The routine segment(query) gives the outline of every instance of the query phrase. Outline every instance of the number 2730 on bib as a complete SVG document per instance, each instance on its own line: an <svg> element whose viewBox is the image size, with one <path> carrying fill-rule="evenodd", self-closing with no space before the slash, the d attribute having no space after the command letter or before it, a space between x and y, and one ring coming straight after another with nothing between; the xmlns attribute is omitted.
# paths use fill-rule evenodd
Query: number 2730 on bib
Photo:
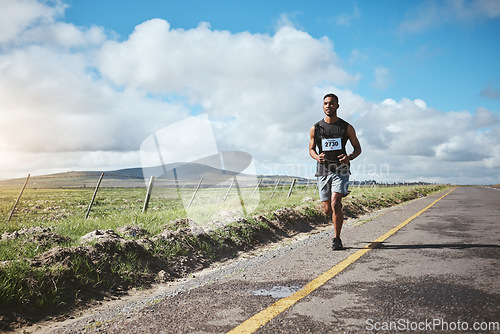
<svg viewBox="0 0 500 334"><path fill-rule="evenodd" d="M328 151L341 150L342 148L342 138L322 138L322 151Z"/></svg>

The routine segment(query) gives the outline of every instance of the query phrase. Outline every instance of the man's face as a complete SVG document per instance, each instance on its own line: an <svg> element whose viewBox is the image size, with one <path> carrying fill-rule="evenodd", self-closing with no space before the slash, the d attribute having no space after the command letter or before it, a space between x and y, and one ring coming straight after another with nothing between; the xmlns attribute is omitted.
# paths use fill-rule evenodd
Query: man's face
<svg viewBox="0 0 500 334"><path fill-rule="evenodd" d="M326 97L323 102L323 108L324 112L327 116L331 116L335 115L339 105L335 98L331 97Z"/></svg>

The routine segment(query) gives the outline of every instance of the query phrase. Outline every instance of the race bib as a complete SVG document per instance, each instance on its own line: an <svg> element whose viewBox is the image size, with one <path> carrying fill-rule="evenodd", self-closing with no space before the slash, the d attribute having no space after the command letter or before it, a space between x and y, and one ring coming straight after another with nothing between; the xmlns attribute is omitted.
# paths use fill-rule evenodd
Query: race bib
<svg viewBox="0 0 500 334"><path fill-rule="evenodd" d="M341 150L342 148L342 138L322 138L322 151L330 151Z"/></svg>

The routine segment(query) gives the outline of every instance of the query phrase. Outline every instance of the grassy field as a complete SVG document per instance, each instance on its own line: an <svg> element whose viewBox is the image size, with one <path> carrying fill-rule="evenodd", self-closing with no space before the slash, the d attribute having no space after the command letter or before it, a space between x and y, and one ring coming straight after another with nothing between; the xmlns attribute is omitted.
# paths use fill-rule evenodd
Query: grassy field
<svg viewBox="0 0 500 334"><path fill-rule="evenodd" d="M169 222L181 217L188 217L203 222L224 219L224 214L238 212L239 216L243 214L239 198L244 198L244 206L248 209L247 215L295 204L305 196L314 196L314 187L310 186L306 191L304 186L295 188L291 197L287 198L289 185L278 187L273 199L269 199L274 187L261 188L252 196L255 188L241 188L241 197L233 187L225 200L227 189L202 189L197 192L192 205L188 207L195 189L182 189L160 188L154 189L146 214L142 213L146 192L145 188L100 188L89 215L89 219L84 219L95 189L87 188L63 189L26 189L10 222L6 222L19 193L19 189L0 189L0 234L34 226L52 227L59 233L77 238L95 229L112 229L131 224L141 226L153 234L161 232Z"/></svg>
<svg viewBox="0 0 500 334"><path fill-rule="evenodd" d="M146 287L166 274L167 280L185 275L212 262L234 256L239 251L255 247L261 244L276 241L290 233L298 223L312 228L328 222L319 210L319 201L302 201L306 197L318 199L314 187L295 187L288 198L289 184L278 188L272 199L273 187L262 188L254 194L254 188L232 189L228 194L226 189L203 189L197 193L191 206L194 189L179 190L158 187L154 190L147 213L142 213L146 192L145 188L103 188L99 190L88 220L85 215L94 191L89 188L61 189L26 189L11 220L7 221L20 189L0 189L0 313L8 312L7 323L16 323L16 312L23 313L32 321L54 314L63 314L75 307L103 295L116 293L134 287ZM353 188L350 196L344 200L344 210L347 216L354 217L378 208L387 207L443 189L443 186L429 186L369 188ZM115 234L103 239L95 239L85 244L80 238L96 230L113 230ZM206 233L191 233L201 226ZM9 325L0 322L0 329L10 329Z"/></svg>

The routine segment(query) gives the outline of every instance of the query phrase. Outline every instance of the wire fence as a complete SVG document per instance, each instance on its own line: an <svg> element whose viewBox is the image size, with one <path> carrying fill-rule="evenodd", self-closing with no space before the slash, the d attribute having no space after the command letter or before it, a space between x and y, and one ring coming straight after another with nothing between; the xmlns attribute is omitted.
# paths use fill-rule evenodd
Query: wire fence
<svg viewBox="0 0 500 334"><path fill-rule="evenodd" d="M186 211L196 208L206 212L209 206L224 206L229 209L236 208L243 212L256 205L261 199L285 199L293 195L314 196L318 195L315 179L284 176L263 176L237 175L229 174L221 179L209 176L186 179L151 178L146 180L141 176L92 172L72 172L59 175L28 177L21 179L0 181L0 210L3 221L19 220L37 213L43 218L55 220L64 218L79 212L84 212L86 219L93 216L92 211L95 205L101 206L98 215L105 211L102 207L108 206L120 210L131 210L147 212L153 201L153 211L183 206ZM373 181L360 181L352 180L350 186L351 190L358 188L372 188L414 185L416 183L377 183Z"/></svg>

